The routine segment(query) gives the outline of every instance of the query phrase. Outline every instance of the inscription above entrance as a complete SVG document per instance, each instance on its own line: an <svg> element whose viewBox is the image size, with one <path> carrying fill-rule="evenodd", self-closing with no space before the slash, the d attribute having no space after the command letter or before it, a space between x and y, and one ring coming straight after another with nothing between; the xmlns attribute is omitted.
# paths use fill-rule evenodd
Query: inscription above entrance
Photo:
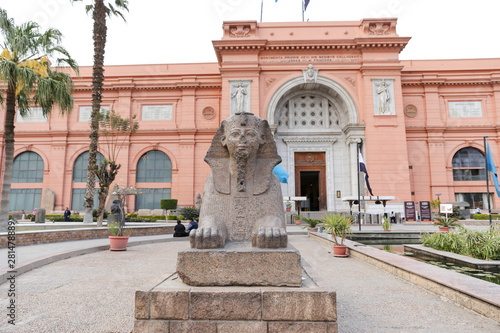
<svg viewBox="0 0 500 333"><path fill-rule="evenodd" d="M259 56L259 63L294 63L327 62L357 62L361 61L361 55L357 54L337 54L333 55L279 55Z"/></svg>

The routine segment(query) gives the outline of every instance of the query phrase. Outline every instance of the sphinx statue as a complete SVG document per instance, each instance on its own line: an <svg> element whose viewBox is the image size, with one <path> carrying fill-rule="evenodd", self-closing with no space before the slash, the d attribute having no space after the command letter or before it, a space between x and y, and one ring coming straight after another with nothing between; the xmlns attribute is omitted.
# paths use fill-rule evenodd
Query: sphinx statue
<svg viewBox="0 0 500 333"><path fill-rule="evenodd" d="M287 246L287 235L285 231L285 223L280 183L272 171L275 166L281 162L268 122L252 114L252 113L238 113L223 121L213 138L211 146L206 154L205 161L210 165L212 172L206 180L200 214L200 223L199 228L190 233L190 243L192 248L202 249L221 248L225 246L226 242L252 242L252 246L262 248L278 248Z"/></svg>

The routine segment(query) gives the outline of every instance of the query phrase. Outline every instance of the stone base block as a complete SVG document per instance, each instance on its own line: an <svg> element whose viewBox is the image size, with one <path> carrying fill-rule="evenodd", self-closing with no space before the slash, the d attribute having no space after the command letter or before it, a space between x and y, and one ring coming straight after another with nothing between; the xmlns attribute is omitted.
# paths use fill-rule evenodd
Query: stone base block
<svg viewBox="0 0 500 333"><path fill-rule="evenodd" d="M175 273L159 285L148 291L137 291L135 303L135 319L134 332L177 332L218 333L233 332L244 333L248 332L263 333L273 332L280 333L292 332L337 333L336 292L319 288L307 276L300 288L280 287L193 287L183 284Z"/></svg>
<svg viewBox="0 0 500 333"><path fill-rule="evenodd" d="M177 269L179 276L185 284L196 286L292 286L299 287L302 281L301 274L300 253L290 245L283 249L257 249L245 244L231 243L222 249L209 249L203 250L195 249L178 252Z"/></svg>

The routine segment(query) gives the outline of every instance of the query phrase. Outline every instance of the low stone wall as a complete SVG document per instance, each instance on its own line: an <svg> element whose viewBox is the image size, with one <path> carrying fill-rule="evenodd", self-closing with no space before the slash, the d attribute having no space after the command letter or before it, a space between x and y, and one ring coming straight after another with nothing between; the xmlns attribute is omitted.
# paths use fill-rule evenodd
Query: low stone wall
<svg viewBox="0 0 500 333"><path fill-rule="evenodd" d="M452 301L484 316L500 322L500 285L498 285L431 265L414 260L358 243L352 241L346 240L344 244L348 246L350 255L355 258L362 260L387 271L414 284L418 285L434 293L447 298ZM333 245L330 235L318 233L310 233L309 236L315 239Z"/></svg>
<svg viewBox="0 0 500 333"><path fill-rule="evenodd" d="M53 230L31 231L24 231L16 232L15 237L15 246L19 246L39 244L92 239L107 238L109 235L109 230L105 227L100 228L86 228L66 230ZM132 236L144 236L151 235L172 234L174 231L174 226L136 226L132 227L126 227L127 230L132 230ZM8 246L8 241L7 234L0 234L0 248L4 248Z"/></svg>

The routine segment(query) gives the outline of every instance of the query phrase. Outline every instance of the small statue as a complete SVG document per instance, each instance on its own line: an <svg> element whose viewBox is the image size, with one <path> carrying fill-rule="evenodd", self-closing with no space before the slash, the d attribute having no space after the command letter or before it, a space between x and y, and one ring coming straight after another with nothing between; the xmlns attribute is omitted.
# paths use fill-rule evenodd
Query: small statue
<svg viewBox="0 0 500 333"><path fill-rule="evenodd" d="M195 208L197 209L201 209L202 202L202 198L200 193L197 192L195 198Z"/></svg>

